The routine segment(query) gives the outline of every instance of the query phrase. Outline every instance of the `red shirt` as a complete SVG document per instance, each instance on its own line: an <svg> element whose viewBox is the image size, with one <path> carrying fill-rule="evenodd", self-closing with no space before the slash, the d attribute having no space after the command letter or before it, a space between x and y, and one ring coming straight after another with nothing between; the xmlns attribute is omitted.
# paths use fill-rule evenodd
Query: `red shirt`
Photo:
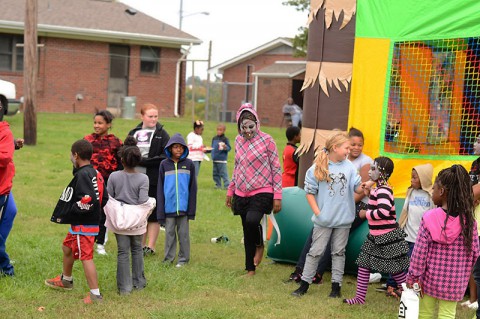
<svg viewBox="0 0 480 319"><path fill-rule="evenodd" d="M288 143L283 152L283 168L284 170L282 174L282 187L292 187L298 185L298 161L299 161L298 157L295 153L297 146L293 144Z"/></svg>
<svg viewBox="0 0 480 319"><path fill-rule="evenodd" d="M120 160L118 156L118 152L122 144L121 140L112 134L101 136L95 133L85 136L84 139L88 141L92 144L93 148L93 154L91 159L91 163L95 169L99 171L104 179L106 181L112 172L116 171L120 163Z"/></svg>
<svg viewBox="0 0 480 319"><path fill-rule="evenodd" d="M14 145L14 139L8 123L2 121L0 124L0 195L8 195L12 187L12 181L15 173L15 169L13 161Z"/></svg>

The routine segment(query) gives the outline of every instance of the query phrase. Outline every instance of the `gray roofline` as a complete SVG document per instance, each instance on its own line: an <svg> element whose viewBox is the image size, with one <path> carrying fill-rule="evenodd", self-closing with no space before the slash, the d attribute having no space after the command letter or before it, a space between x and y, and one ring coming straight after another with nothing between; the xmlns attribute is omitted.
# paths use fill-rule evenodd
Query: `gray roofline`
<svg viewBox="0 0 480 319"><path fill-rule="evenodd" d="M292 41L288 39L283 37L279 37L260 46L248 51L228 60L214 66L207 70L210 73L214 73L223 74L224 69L237 64L251 57L251 56L255 56L263 52L270 50L283 44L289 46L293 48Z"/></svg>
<svg viewBox="0 0 480 319"><path fill-rule="evenodd" d="M42 24L38 24L38 36L52 36L64 38L89 40L107 42L117 42L137 44L149 44L156 45L160 44L167 46L177 46L195 44L201 44L202 40L195 38L186 38L170 37L133 33L101 30L49 25ZM14 32L23 34L24 28L24 22L6 21L0 21L0 31Z"/></svg>
<svg viewBox="0 0 480 319"><path fill-rule="evenodd" d="M252 75L255 76L261 77L276 78L286 78L284 77L292 78L306 71L306 69L302 69L292 73L284 73L286 72L281 73L265 72L266 73L260 72L253 72Z"/></svg>

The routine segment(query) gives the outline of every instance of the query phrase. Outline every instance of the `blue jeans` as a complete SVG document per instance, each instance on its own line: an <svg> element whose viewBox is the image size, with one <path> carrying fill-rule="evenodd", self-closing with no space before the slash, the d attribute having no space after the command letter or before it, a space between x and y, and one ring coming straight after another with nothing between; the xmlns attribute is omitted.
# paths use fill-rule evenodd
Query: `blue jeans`
<svg viewBox="0 0 480 319"><path fill-rule="evenodd" d="M227 163L223 163L215 162L213 164L213 179L215 183L216 188L221 188L222 186L222 179L223 181L223 188L227 188L229 184L228 171L227 167Z"/></svg>
<svg viewBox="0 0 480 319"><path fill-rule="evenodd" d="M6 240L10 231L11 227L13 223L12 210L9 210L8 203L9 205L9 195L1 195L0 198L0 235L0 274L4 275L13 276L14 274L14 269L10 262L9 256L6 251ZM10 201L13 203L13 196ZM16 207L13 204L12 208Z"/></svg>
<svg viewBox="0 0 480 319"><path fill-rule="evenodd" d="M195 176L198 177L199 172L201 164L201 161L193 161L193 162L195 169Z"/></svg>

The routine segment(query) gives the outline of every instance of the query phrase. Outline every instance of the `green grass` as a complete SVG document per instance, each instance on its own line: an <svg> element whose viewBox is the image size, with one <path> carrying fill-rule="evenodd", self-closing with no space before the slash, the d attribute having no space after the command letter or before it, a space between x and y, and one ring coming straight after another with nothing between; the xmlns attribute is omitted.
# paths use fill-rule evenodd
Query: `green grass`
<svg viewBox="0 0 480 319"><path fill-rule="evenodd" d="M105 299L104 304L85 306L80 302L88 290L81 263L76 263L74 267L75 289L69 292L55 291L45 286L43 281L61 273L62 259L61 244L69 226L53 224L48 220L63 189L72 178L72 169L69 157L69 150L72 143L92 131L92 117L88 115L56 114L38 114L38 142L36 146L26 146L15 154L16 172L13 191L19 210L7 247L11 257L15 262L16 278L0 278L0 308L1 318L228 318L397 318L398 302L375 291L372 284L369 289L366 306L349 306L342 304L340 299L328 299L330 273L325 274L325 284L311 287L307 295L299 299L290 296L296 285L283 283L293 269L292 265L279 264L265 258L254 278L243 278L244 258L240 220L224 206L225 192L214 189L211 176L212 164L204 161L200 170L197 212L197 219L190 223L192 253L190 265L183 268L167 267L162 264L164 237L161 232L157 246L157 255L145 259L145 269L148 285L145 290L133 293L129 296L119 296L116 292L116 245L114 236L111 232L106 246L109 256L95 256L100 287ZM178 131L185 136L191 129L190 119L161 119L170 135ZM134 120L115 119L112 133L122 138L140 121ZM281 153L285 144L284 129L262 127L274 137ZM23 120L21 115L5 118L10 123L16 137L23 136ZM355 277L346 276L342 290L343 296L350 297L354 295ZM208 121L205 125L204 142L208 145L215 133L216 123ZM224 234L230 238L229 244L212 244L209 239ZM228 124L227 135L233 143L236 132L235 124ZM457 318L472 318L473 312L460 309L457 314ZM233 151L229 157L229 173L233 168Z"/></svg>

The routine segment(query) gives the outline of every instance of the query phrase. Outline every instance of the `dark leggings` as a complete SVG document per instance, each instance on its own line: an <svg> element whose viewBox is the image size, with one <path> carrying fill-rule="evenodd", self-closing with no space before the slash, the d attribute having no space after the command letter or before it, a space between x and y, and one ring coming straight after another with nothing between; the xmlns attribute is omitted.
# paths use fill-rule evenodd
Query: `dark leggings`
<svg viewBox="0 0 480 319"><path fill-rule="evenodd" d="M260 212L256 211L248 211L246 215L241 215L243 230L244 239L245 257L245 269L248 271L255 271L254 258L256 252L256 248L263 245L263 238L262 227L260 223L262 218L264 214Z"/></svg>
<svg viewBox="0 0 480 319"><path fill-rule="evenodd" d="M242 222L244 239L245 255L245 269L248 271L255 271L254 259L257 247L263 246L263 240L262 227L260 223L265 213L269 213L273 207L273 194L269 193L262 193L247 197L240 197L235 195L233 199L233 210L236 215L240 215Z"/></svg>

